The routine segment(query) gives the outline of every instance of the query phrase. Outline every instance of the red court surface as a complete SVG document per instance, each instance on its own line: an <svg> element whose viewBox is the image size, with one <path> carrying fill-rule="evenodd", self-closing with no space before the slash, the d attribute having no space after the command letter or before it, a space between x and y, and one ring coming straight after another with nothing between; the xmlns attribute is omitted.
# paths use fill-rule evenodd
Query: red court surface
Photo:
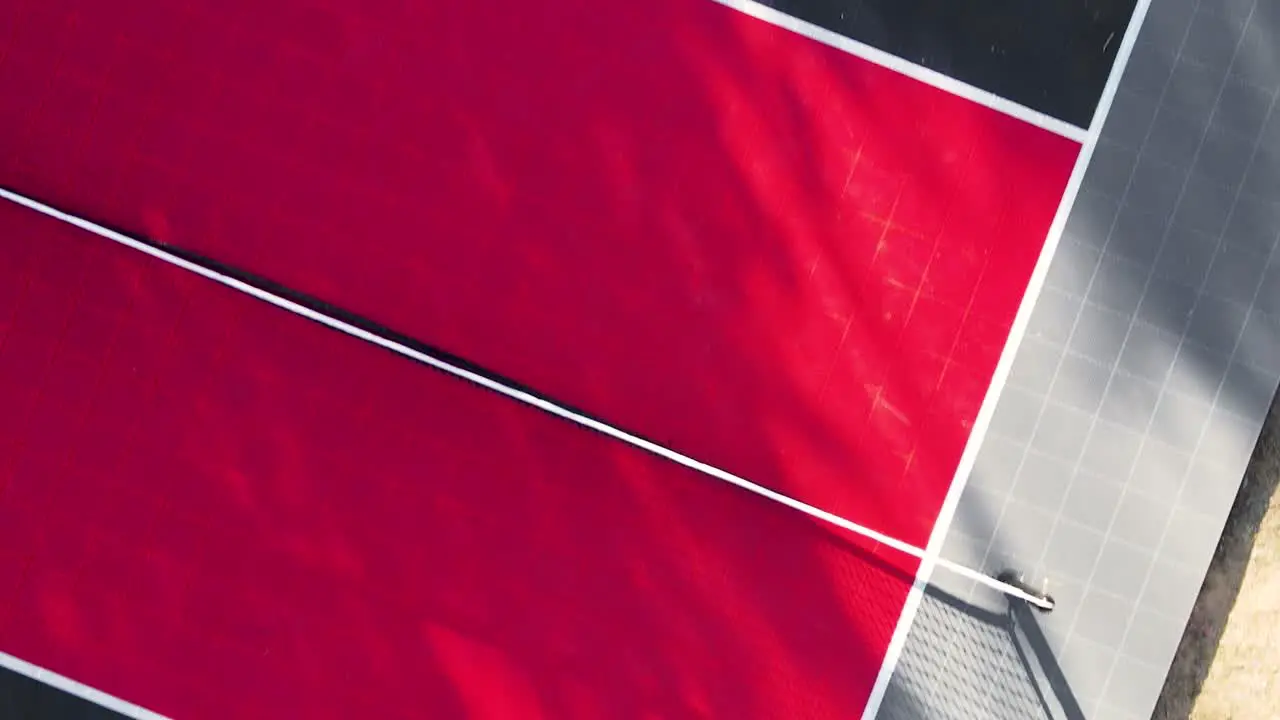
<svg viewBox="0 0 1280 720"><path fill-rule="evenodd" d="M926 542L1077 151L1073 143L706 0L606 4L576 0L517 3L192 2L25 0L4 8L0 182L92 217L211 255L372 318L698 458L915 543Z"/></svg>
<svg viewBox="0 0 1280 720"><path fill-rule="evenodd" d="M705 0L516 3L92 2L19 0L0 9L0 183L68 209L262 274L469 359L680 451L916 544L927 542L1079 147L1073 143ZM11 326L0 354L4 440L21 437L22 453L7 453L3 558L11 593L0 648L159 711L188 716L405 714L576 717L847 717L866 700L915 567L888 551L871 557L789 512L243 298L4 208L0 312Z"/></svg>
<svg viewBox="0 0 1280 720"><path fill-rule="evenodd" d="M0 648L161 713L183 718L312 717L636 718L649 717L845 717L865 701L915 568L875 558L805 516L497 396L79 231L2 203L0 214L0 389Z"/></svg>

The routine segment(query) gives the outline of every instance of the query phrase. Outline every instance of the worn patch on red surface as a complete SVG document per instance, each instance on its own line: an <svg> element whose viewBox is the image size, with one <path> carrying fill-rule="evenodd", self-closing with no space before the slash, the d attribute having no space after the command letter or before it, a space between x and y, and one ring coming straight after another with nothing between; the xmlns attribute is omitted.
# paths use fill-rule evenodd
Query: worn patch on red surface
<svg viewBox="0 0 1280 720"><path fill-rule="evenodd" d="M927 539L1076 153L1075 144L705 0L610 4L572 0L520 3L193 2L181 4L55 0L0 9L9 30L0 77L8 109L0 121L0 181L67 207L270 277L470 359L683 452L918 544Z"/></svg>
<svg viewBox="0 0 1280 720"><path fill-rule="evenodd" d="M0 641L6 651L162 713L188 718L313 717L850 717L865 701L916 568L876 557L802 515L533 410L64 225L0 203Z"/></svg>

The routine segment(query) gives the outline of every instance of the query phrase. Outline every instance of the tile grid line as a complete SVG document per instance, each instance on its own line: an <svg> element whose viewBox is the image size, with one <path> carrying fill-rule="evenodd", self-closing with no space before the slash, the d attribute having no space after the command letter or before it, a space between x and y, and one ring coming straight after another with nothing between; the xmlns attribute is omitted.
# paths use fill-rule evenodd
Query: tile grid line
<svg viewBox="0 0 1280 720"><path fill-rule="evenodd" d="M1149 547L1125 538L1113 535L1108 536L1098 529L1068 517L1058 518L1057 526L1068 527L1075 530L1098 536L1103 541L1141 552L1149 552ZM1164 559L1164 563L1171 567L1190 572L1198 572L1198 568L1182 560L1172 559ZM1098 593L1117 600L1125 600L1119 593L1094 586L1090 592ZM1129 494L1137 495L1145 499L1158 500L1159 498L1146 490L1138 489L1130 489ZM1178 618L1160 609L1153 608L1146 611L1157 616L1172 620ZM1210 515L1193 508L1184 508L1187 512L1205 520L1209 519ZM966 540L975 541L971 534L956 529L952 534L964 536ZM1085 578L1068 574L1066 577L1073 583L1082 583ZM1222 412L1243 420L1231 410L1223 407ZM993 437L1004 438L1005 436L995 433ZM1086 470L1082 474L1097 476Z"/></svg>
<svg viewBox="0 0 1280 720"><path fill-rule="evenodd" d="M1087 297L1096 282L1108 249L1112 244L1119 219L1119 210L1112 219L1107 230L1106 239L1102 245L1089 280L1083 289L1081 307L1076 316L1066 342L1063 355L1058 361L1053 374L1055 381L1059 377L1066 358L1066 347L1079 331ZM1048 553L1048 549L1057 533L1072 487L1082 471L1083 452L1072 464L1069 484L1054 514L1052 528L1034 564L1035 567L1042 567ZM1005 498L996 522L996 529L983 557L983 565L987 562L988 557L998 538L999 530L1005 512L1011 500L1012 486L1009 496ZM1118 356L1123 355L1124 348L1137 321L1136 307L1135 312L1129 319L1124 336L1121 340ZM1137 161L1130 170L1123 193L1119 199L1119 206L1123 208L1124 200L1132 187L1137 168ZM1103 548L1111 536L1111 529L1120 504L1124 497L1123 492L1112 512L1107 530L1102 533ZM1040 428L1040 423L1044 416L1049 400L1047 393L1031 431L1032 440ZM1173 82L1172 72L1164 83L1155 103L1158 108L1163 102ZM1140 158L1148 143L1153 132L1154 124L1147 129L1136 151L1136 157ZM1101 395L1103 403L1119 369L1111 368ZM1090 426L1086 438L1096 432L1101 408L1090 417ZM1154 274L1154 262L1143 281L1143 288L1138 297L1144 296ZM1189 23L1179 44L1178 52L1180 53L1191 33L1191 27ZM1084 580L1083 588L1087 589L1092 581L1092 575L1096 570L1096 564L1089 577ZM1162 248L1168 236L1168 226L1159 238ZM1019 461L1018 472L1019 477L1026 458L1025 451ZM1180 202L1188 181L1184 179L1183 185L1179 190L1178 202ZM1079 608L1069 626L1068 635L1073 631ZM1015 475L1014 487L1018 483ZM1188 180L1191 173L1188 169ZM1194 164L1194 156L1190 164Z"/></svg>
<svg viewBox="0 0 1280 720"><path fill-rule="evenodd" d="M1176 508L1185 491L1188 483L1192 481L1194 464L1188 467L1181 480L1173 502ZM1173 525L1173 514L1166 518L1156 549L1157 556L1167 541ZM1193 458L1197 455L1210 429L1212 414L1201 429L1191 454ZM1135 606L1126 619L1124 631L1120 639L1121 647L1128 637L1140 608ZM1210 408L1217 408L1227 381L1227 375L1219 380ZM1146 591L1154 570L1154 560L1147 568L1137 597L1141 598ZM1244 335L1243 329L1237 337L1227 360L1228 366L1236 357L1243 341ZM1119 654L1109 668L1103 691L1104 695L1114 678L1115 670ZM1249 305L1251 315L1261 293L1263 284L1259 283L1253 294ZM1269 117L1275 113L1280 93L1273 91L1271 102L1267 115ZM1253 153L1246 170L1256 161L1257 153L1262 141L1261 136L1254 141ZM1243 189L1242 185L1235 190L1230 216L1234 213ZM1225 230L1220 235L1215 246L1215 256L1226 243ZM1207 276L1202 282L1197 295L1197 304L1208 282ZM1185 331L1179 343L1179 351L1187 341ZM1144 434L1142 443L1145 444L1153 418L1148 425L1148 433ZM1161 393L1166 391L1168 381L1167 377Z"/></svg>
<svg viewBox="0 0 1280 720"><path fill-rule="evenodd" d="M1123 651L1123 645L1136 616L1141 611L1141 607L1133 607L1127 614L1125 622L1125 629L1118 641L1105 678L1103 683L1101 696L1105 697L1106 691L1110 686L1119 659L1122 655L1131 660L1135 660ZM1229 81L1229 73L1225 73L1213 104L1215 109L1206 123L1195 152L1189 162L1188 176L1184 181L1180 190L1175 206L1180 205L1184 196L1195 164L1200 155L1203 145L1212 125L1212 119L1214 115L1223 91ZM1130 467L1126 481L1121 484L1121 491L1110 516L1107 529L1104 534L1104 544L1116 542L1132 546L1133 545L1111 537L1119 514L1119 510L1124 500L1131 492L1143 494L1139 491L1131 489L1131 481L1134 468ZM1121 598L1126 604L1130 604L1133 600L1141 598L1145 592L1154 569L1155 559L1168 536L1168 531L1172 524L1172 514L1165 520L1160 539L1156 546L1156 552L1147 565L1143 580L1134 599L1126 598ZM1137 450L1139 455L1150 439L1150 432L1155 421L1154 408L1153 415L1147 419ZM1205 294L1205 289L1208 283L1208 273L1206 277L1200 281L1196 289L1196 298L1191 307L1192 312L1198 306L1200 298ZM1169 385L1172 375L1172 371L1168 371L1160 382L1158 397L1162 397L1171 392ZM1173 504L1175 509L1192 468L1188 467L1183 473ZM1080 618L1080 611L1078 607L1065 634L1068 638L1073 635ZM1134 326L1141 322L1136 313L1130 320L1122 347L1127 343ZM1186 329L1181 334L1174 354L1176 358L1188 342ZM1224 229L1218 233L1218 237L1214 247L1214 256L1224 245ZM1089 577L1085 582L1083 587L1088 591L1094 580L1098 565L1095 563ZM1238 188L1233 195L1232 206L1228 219L1234 212L1242 190ZM1219 383L1210 407L1215 406L1225 380L1225 376ZM1208 428L1207 421L1197 438L1196 445L1197 449ZM1148 272L1147 282L1144 286L1144 295L1146 287L1155 276L1154 264ZM1164 240L1172 230L1172 223L1165 228L1162 237L1162 248ZM1228 362L1233 358L1241 340L1238 336L1230 356ZM1250 165L1256 153L1260 138L1254 142L1253 154L1250 159ZM1149 548L1140 548L1145 555L1149 552ZM1271 103L1274 108L1275 98L1274 92ZM1262 285L1254 293L1255 300ZM1169 618L1181 622L1185 618ZM1164 613L1157 613L1162 616L1167 617ZM1236 50L1240 47L1237 41ZM1042 563L1045 552L1041 556ZM1111 383L1108 379L1108 388ZM1099 702L1103 702L1100 696Z"/></svg>
<svg viewBox="0 0 1280 720"><path fill-rule="evenodd" d="M1204 147L1204 140L1207 136L1212 123L1213 116L1216 115L1218 103L1225 88L1227 79L1224 72L1224 77L1220 83L1218 89L1213 105L1214 109L1206 123L1195 152L1189 162L1188 174L1181 185L1175 207L1179 206L1183 201L1195 164L1199 157ZM1130 482L1125 482L1122 486L1120 495L1117 501L1116 506L1112 511L1104 537L1109 537L1114 529L1121 505L1128 492ZM1154 422L1154 411L1153 416L1148 419L1143 436L1138 449L1139 454L1146 444L1150 435L1150 430ZM1066 633L1069 636L1074 633L1075 629L1080 617L1079 607L1076 612L1073 616ZM1160 391L1159 395L1163 396L1168 390L1169 383L1173 373L1171 371L1160 384ZM1134 326L1138 321L1136 315L1130 319L1123 345L1127 341ZM1207 275L1205 279L1201 280L1197 290L1197 298L1193 307L1199 303L1199 299L1207 283ZM1087 588L1092 584L1096 576L1098 566L1095 564L1089 577L1086 581L1084 587ZM1186 333L1185 329L1180 338L1178 347L1175 353L1180 352L1183 346L1186 342ZM1190 468L1184 472L1179 489L1179 495L1190 471ZM1224 231L1219 233L1218 241L1215 245L1215 253L1222 243L1222 239ZM1166 229L1161 241L1167 237L1172 228L1172 222ZM1154 266L1148 271L1147 284L1154 275ZM1232 210L1234 211L1234 205L1239 196L1239 190L1238 188L1233 198L1233 206ZM1151 564L1148 565L1148 578L1151 569L1154 565L1155 560L1153 555ZM1239 48L1240 40L1233 50L1233 54ZM1108 381L1108 389L1110 384L1114 374ZM1132 479L1132 468L1128 479ZM1188 31L1189 35L1191 26L1189 24ZM1197 3L1197 11L1198 9L1201 3ZM1183 50L1180 46L1179 53ZM1141 598L1141 593L1137 596ZM1171 78L1169 82L1172 82L1172 75ZM1146 287L1144 283L1144 292Z"/></svg>
<svg viewBox="0 0 1280 720"><path fill-rule="evenodd" d="M1114 62L1065 190L1058 209L1047 233L1045 243L1031 277L980 409L972 427L950 488L928 543L929 557L922 563L905 604L863 714L863 720L875 720L886 695L935 565L944 560L940 556L958 504L974 465L981 442L989 427L999 397L1012 369L1013 362L1061 239L1071 209L1074 204L1131 54L1152 0L1137 0Z"/></svg>
<svg viewBox="0 0 1280 720"><path fill-rule="evenodd" d="M1060 517L1056 526L1063 526L1097 536L1102 540L1134 551L1149 552L1148 547L1122 537L1104 535L1100 530L1067 517ZM1181 570L1194 571L1199 570L1184 561L1171 559L1163 561L1170 566ZM1093 588L1092 592L1099 593L1118 600L1125 600L1122 596L1112 591L1101 588ZM1170 620L1177 618L1159 609L1151 609L1146 611ZM1143 490L1134 489L1129 491L1144 498L1156 500L1158 498ZM1082 583L1085 578L1067 575L1067 579L1074 583ZM1208 515L1194 509L1187 510L1206 520ZM953 533L963 535L970 541L975 540L972 536L958 530ZM1087 470L1082 474L1090 474ZM1230 410L1223 411L1232 414Z"/></svg>

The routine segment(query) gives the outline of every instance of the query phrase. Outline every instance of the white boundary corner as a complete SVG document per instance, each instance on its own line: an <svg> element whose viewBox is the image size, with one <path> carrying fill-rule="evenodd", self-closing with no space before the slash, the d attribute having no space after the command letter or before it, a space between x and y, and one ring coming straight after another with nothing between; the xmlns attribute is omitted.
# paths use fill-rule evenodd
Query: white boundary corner
<svg viewBox="0 0 1280 720"><path fill-rule="evenodd" d="M934 570L942 560L940 554L957 508L1017 354L1061 239L1066 223L1077 197L1134 46L1152 0L1138 0L1086 135L1082 139L1082 147L1063 194L1002 352L926 548L926 555L919 567L862 716L863 720L874 720L878 714L921 602ZM734 4L749 0L714 0Z"/></svg>
<svg viewBox="0 0 1280 720"><path fill-rule="evenodd" d="M933 70L787 14L754 0L711 0L767 23L790 31L906 76L928 85L1079 143L1087 143L1089 131Z"/></svg>

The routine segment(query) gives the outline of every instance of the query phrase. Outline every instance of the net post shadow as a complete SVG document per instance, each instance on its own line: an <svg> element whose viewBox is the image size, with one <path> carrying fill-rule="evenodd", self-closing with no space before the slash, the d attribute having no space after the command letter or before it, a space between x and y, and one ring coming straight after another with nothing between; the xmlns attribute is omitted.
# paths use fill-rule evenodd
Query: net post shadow
<svg viewBox="0 0 1280 720"><path fill-rule="evenodd" d="M971 603L934 586L929 586L925 591L927 599L949 609L964 622L973 622L986 634L992 634L1011 648L1013 653L982 653L979 661L997 664L1001 657L1016 657L1016 667L1003 668L1005 676L1019 675L1035 701L1040 716L1048 720L1086 720L1085 714L1051 648L1048 640L1040 626L1037 615L1044 612L1019 599L1005 597L1003 609L995 610ZM1007 692L1000 698L990 697L988 686L970 689L988 696L992 702L1009 702ZM1019 710L1010 706L1002 709L990 708L996 716L1005 717L1005 712L1021 714ZM974 674L973 682L980 680L980 674ZM964 632L956 632L957 639L964 636ZM998 672L1002 668L987 668Z"/></svg>

